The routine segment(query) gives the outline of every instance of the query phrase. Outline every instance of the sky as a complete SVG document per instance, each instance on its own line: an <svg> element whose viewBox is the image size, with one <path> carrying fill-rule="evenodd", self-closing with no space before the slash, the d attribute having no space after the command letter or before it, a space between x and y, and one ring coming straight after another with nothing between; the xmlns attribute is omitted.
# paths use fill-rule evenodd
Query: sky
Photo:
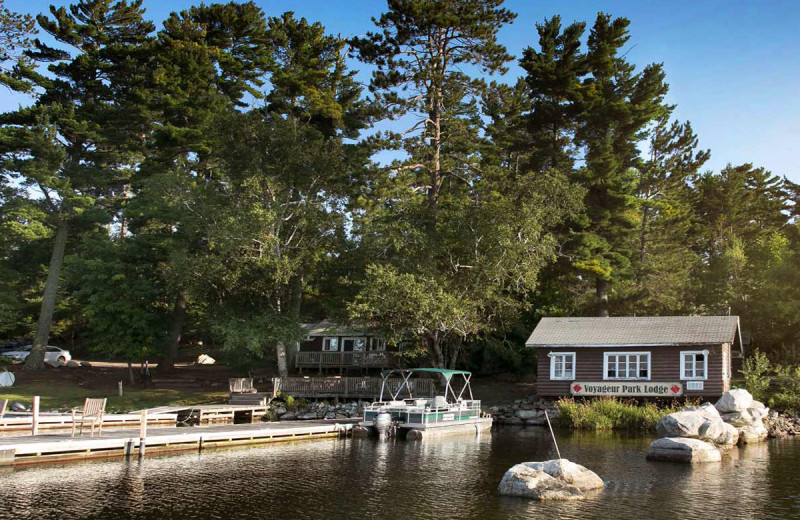
<svg viewBox="0 0 800 520"><path fill-rule="evenodd" d="M718 171L727 164L753 163L800 183L800 90L800 29L800 1L782 0L759 1L705 0L663 2L646 0L555 0L545 1L507 0L506 7L519 14L514 23L502 29L498 37L512 55L519 57L525 47L537 45L535 24L553 15L560 14L563 22L584 21L591 25L599 10L631 20L627 57L640 68L652 62L663 62L670 89L667 100L677 106L673 116L682 121L690 121L699 138L701 147L712 151L706 168ZM321 22L329 32L349 36L363 34L372 29L371 17L380 15L386 4L379 0L255 0L269 17L293 10L298 17ZM172 12L200 2L185 1L143 0L149 19L159 22ZM18 12L35 14L47 11L52 2L37 0L5 0L6 7ZM12 109L25 100L3 91L0 95L0 111ZM505 81L512 83L523 71L513 64Z"/></svg>

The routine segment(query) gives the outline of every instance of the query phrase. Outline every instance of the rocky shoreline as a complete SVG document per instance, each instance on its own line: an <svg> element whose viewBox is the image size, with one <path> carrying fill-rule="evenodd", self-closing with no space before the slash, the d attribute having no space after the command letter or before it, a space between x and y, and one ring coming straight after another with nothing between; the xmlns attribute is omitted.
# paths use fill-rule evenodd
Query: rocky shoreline
<svg viewBox="0 0 800 520"><path fill-rule="evenodd" d="M541 398L535 395L530 395L523 399L519 399L505 405L492 406L484 409L484 412L491 414L495 424L526 426L545 426L547 423L545 412L551 420L558 417L559 413L554 401Z"/></svg>

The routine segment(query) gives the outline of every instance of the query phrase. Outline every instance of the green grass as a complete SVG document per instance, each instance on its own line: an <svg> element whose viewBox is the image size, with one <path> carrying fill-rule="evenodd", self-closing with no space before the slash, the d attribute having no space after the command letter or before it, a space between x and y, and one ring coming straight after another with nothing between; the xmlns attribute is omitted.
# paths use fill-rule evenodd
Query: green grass
<svg viewBox="0 0 800 520"><path fill-rule="evenodd" d="M130 411L160 406L221 403L227 401L229 393L218 390L210 391L165 389L161 388L144 390L140 389L125 388L123 397L119 397L116 390L112 392L104 390L88 390L74 384L60 383L40 383L16 386L0 390L0 399L7 399L11 402L18 401L29 407L32 403L34 395L40 395L40 407L41 411L58 410L65 410L82 405L86 397L107 397L108 401L106 409L109 413Z"/></svg>
<svg viewBox="0 0 800 520"><path fill-rule="evenodd" d="M667 405L660 405L650 402L641 404L631 400L623 400L611 397L593 399L577 401L571 398L562 398L556 403L559 413L557 424L563 427L581 430L610 430L615 429L637 431L646 431L653 430L658 421L664 416L679 410L688 403L677 401Z"/></svg>

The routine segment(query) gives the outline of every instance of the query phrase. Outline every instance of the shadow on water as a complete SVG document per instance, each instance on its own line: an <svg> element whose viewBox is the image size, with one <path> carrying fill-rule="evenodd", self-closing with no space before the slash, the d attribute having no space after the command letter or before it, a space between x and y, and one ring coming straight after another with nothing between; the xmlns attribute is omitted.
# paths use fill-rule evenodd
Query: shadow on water
<svg viewBox="0 0 800 520"><path fill-rule="evenodd" d="M644 457L649 438L611 433L558 433L562 455L594 470L607 481L606 489L583 502L543 503L497 496L495 489L506 469L519 462L557 457L547 429L505 427L479 437L454 437L417 443L366 439L317 441L191 454L150 457L140 462L118 460L11 470L0 474L0 519L51 518L135 519L156 518L184 519L295 518L427 518L441 520L451 518L519 519L541 517L576 518L771 518L800 517L800 440L778 441L736 449L721 463L694 466L648 462Z"/></svg>

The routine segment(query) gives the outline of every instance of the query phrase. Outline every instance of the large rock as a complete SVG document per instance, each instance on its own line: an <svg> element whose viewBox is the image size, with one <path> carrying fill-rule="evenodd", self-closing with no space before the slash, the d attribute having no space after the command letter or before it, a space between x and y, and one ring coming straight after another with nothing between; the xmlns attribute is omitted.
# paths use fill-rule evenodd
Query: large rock
<svg viewBox="0 0 800 520"><path fill-rule="evenodd" d="M535 410L526 410L520 409L515 411L515 416L521 419L530 419L537 418L541 413Z"/></svg>
<svg viewBox="0 0 800 520"><path fill-rule="evenodd" d="M687 407L680 411L663 417L656 425L656 431L662 437L674 437L695 438L721 444L729 444L730 433L715 407L709 403L694 407Z"/></svg>
<svg viewBox="0 0 800 520"><path fill-rule="evenodd" d="M725 392L715 405L716 409L721 413L742 412L750 408L753 402L753 397L746 389L733 389Z"/></svg>
<svg viewBox="0 0 800 520"><path fill-rule="evenodd" d="M751 405L746 411L756 420L760 419L762 420L766 418L769 413L769 409L762 403L758 401L754 400Z"/></svg>
<svg viewBox="0 0 800 520"><path fill-rule="evenodd" d="M603 488L604 483L597 475L584 467L573 463L565 459L542 462L530 462L518 464L507 471L498 487L498 492L502 495L532 498L540 500L580 500L585 498L584 490Z"/></svg>
<svg viewBox="0 0 800 520"><path fill-rule="evenodd" d="M750 414L748 410L737 412L733 412L725 413L721 414L722 420L736 427L740 427L751 426L755 422L753 415Z"/></svg>
<svg viewBox="0 0 800 520"><path fill-rule="evenodd" d="M693 438L676 438L663 438L653 441L650 445L646 456L648 460L693 463L717 462L721 461L721 452L716 447L709 443Z"/></svg>
<svg viewBox="0 0 800 520"><path fill-rule="evenodd" d="M768 430L761 423L760 425L746 426L738 429L739 434L739 438L738 440L739 444L750 444L764 441L768 436Z"/></svg>
<svg viewBox="0 0 800 520"><path fill-rule="evenodd" d="M581 465L572 462L567 459L556 459L551 461L524 463L530 468L543 471L553 477L573 485L584 492L590 490L604 488L604 481L597 474Z"/></svg>
<svg viewBox="0 0 800 520"><path fill-rule="evenodd" d="M730 424L726 423L722 423L723 431L721 435L716 439L715 444L722 446L732 446L736 445L739 439L739 433L738 429L734 426Z"/></svg>

